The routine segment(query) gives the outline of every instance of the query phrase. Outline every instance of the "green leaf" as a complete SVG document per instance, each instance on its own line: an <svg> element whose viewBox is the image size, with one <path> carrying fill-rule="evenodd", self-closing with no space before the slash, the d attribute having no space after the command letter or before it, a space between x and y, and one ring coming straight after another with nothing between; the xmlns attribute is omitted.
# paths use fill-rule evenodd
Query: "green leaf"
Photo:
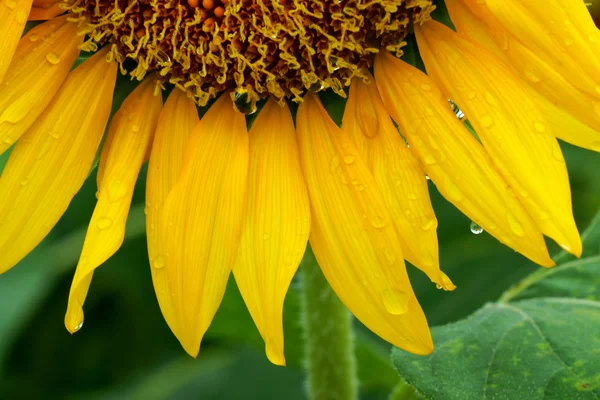
<svg viewBox="0 0 600 400"><path fill-rule="evenodd" d="M504 302L541 297L575 297L584 298L590 300L600 301L600 256L569 262L558 267L546 270L541 270L531 275L512 288L503 295L500 301Z"/></svg>
<svg viewBox="0 0 600 400"><path fill-rule="evenodd" d="M393 350L393 361L401 376L427 399L511 399L580 400L600 398L600 375L598 365L600 354L600 258L597 252L600 214L593 219L583 237L586 254L595 256L584 259L568 262L551 269L539 269L506 292L497 303L490 303L463 321L431 329L436 348L433 354L426 357L415 356L397 349ZM569 259L561 254L554 259Z"/></svg>
<svg viewBox="0 0 600 400"><path fill-rule="evenodd" d="M445 400L460 399L551 399L562 400L597 399L600 395L600 376L598 372L598 358L600 354L600 342L597 334L600 330L600 302L568 298L545 298L520 301L512 304L490 304L463 321L432 330L437 349L431 356L420 357L397 350L393 352L393 361L405 379L423 393L425 398Z"/></svg>

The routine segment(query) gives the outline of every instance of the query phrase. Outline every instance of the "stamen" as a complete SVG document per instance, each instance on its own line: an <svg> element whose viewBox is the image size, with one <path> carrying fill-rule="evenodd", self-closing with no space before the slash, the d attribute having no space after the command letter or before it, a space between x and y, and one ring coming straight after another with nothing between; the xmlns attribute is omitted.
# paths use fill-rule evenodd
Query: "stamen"
<svg viewBox="0 0 600 400"><path fill-rule="evenodd" d="M299 102L306 91L317 91L328 87L345 98L345 89L356 76L368 81L366 71L371 67L374 54L384 48L400 56L410 24L426 21L434 7L431 0L65 0L72 20L80 23L80 33L89 36L82 49L92 51L103 45L110 45L109 59L119 63L122 72L140 80L150 71L158 71L159 76L191 94L201 106L222 91L231 90L233 99L245 98L251 111L258 99L271 96L281 101L287 97Z"/></svg>

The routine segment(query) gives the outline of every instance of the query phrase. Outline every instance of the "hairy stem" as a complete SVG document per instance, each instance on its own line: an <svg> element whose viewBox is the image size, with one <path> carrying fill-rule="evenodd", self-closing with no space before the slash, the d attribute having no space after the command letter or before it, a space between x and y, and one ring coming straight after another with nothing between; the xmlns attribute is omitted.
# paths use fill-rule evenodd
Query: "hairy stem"
<svg viewBox="0 0 600 400"><path fill-rule="evenodd" d="M354 349L354 340L351 315L332 290L321 271L309 246L307 252L300 267L302 280L303 323L306 338L305 358L305 366L308 377L308 394L310 400L354 400L358 398L356 365Z"/></svg>

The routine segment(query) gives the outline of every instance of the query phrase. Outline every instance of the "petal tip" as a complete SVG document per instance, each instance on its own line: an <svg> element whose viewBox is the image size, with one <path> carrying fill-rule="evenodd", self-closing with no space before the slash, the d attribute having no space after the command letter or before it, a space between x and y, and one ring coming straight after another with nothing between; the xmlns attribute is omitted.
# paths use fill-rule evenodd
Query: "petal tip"
<svg viewBox="0 0 600 400"><path fill-rule="evenodd" d="M266 355L269 361L273 364L279 366L286 366L286 362L283 351L283 347L270 344L266 343L265 349Z"/></svg>
<svg viewBox="0 0 600 400"><path fill-rule="evenodd" d="M190 337L192 338L178 338L183 348L186 352L190 356L195 359L198 355L200 350L201 338L196 338Z"/></svg>
<svg viewBox="0 0 600 400"><path fill-rule="evenodd" d="M69 303L68 307L64 322L66 328L71 335L77 332L81 329L83 325L84 317L83 310L81 306L75 306Z"/></svg>

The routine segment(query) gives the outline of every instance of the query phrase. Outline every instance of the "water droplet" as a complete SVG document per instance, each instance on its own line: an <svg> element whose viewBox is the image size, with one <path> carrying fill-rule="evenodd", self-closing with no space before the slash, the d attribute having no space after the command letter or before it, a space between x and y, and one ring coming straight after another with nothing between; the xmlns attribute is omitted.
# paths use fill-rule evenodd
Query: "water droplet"
<svg viewBox="0 0 600 400"><path fill-rule="evenodd" d="M533 83L537 83L541 81L541 78L533 71L529 69L525 69L524 72L525 78L529 81Z"/></svg>
<svg viewBox="0 0 600 400"><path fill-rule="evenodd" d="M565 45L570 46L573 44L573 39L570 37L564 37L563 40Z"/></svg>
<svg viewBox="0 0 600 400"><path fill-rule="evenodd" d="M506 216L510 230L517 236L519 237L523 237L525 236L525 232L523 227L521 224L513 214L509 212Z"/></svg>
<svg viewBox="0 0 600 400"><path fill-rule="evenodd" d="M467 93L467 95L468 99L472 100L476 98L477 96L477 92L473 91L471 91Z"/></svg>
<svg viewBox="0 0 600 400"><path fill-rule="evenodd" d="M430 180L430 177L427 175L425 175L426 180Z"/></svg>
<svg viewBox="0 0 600 400"><path fill-rule="evenodd" d="M80 330L83 326L83 321L81 321L78 325L73 328L73 332L76 332Z"/></svg>
<svg viewBox="0 0 600 400"><path fill-rule="evenodd" d="M15 8L17 4L16 1L12 0L6 0L4 3L7 8L11 9L11 10Z"/></svg>
<svg viewBox="0 0 600 400"><path fill-rule="evenodd" d="M241 113L245 115L249 115L254 114L257 110L256 102L249 98L248 92L244 89L237 89L234 94L234 104L236 109Z"/></svg>
<svg viewBox="0 0 600 400"><path fill-rule="evenodd" d="M3 143L8 144L12 144L13 142L13 140L11 136L9 135L5 135L3 139Z"/></svg>
<svg viewBox="0 0 600 400"><path fill-rule="evenodd" d="M344 163L345 162L347 164L351 164L355 162L356 158L354 155L350 154L343 156Z"/></svg>
<svg viewBox="0 0 600 400"><path fill-rule="evenodd" d="M107 217L102 217L98 220L97 224L97 228L101 230L103 230L109 228L112 224L113 223L112 219L111 219Z"/></svg>
<svg viewBox="0 0 600 400"><path fill-rule="evenodd" d="M560 247L567 252L572 252L571 247L566 244L562 243L564 244L560 244Z"/></svg>
<svg viewBox="0 0 600 400"><path fill-rule="evenodd" d="M45 55L48 62L54 65L58 64L60 62L60 58L56 53L52 52L49 53Z"/></svg>
<svg viewBox="0 0 600 400"><path fill-rule="evenodd" d="M34 43L38 41L39 41L40 37L39 36L35 34L31 34L30 36L29 34L29 41L33 43Z"/></svg>
<svg viewBox="0 0 600 400"><path fill-rule="evenodd" d="M157 269L161 269L165 267L165 262L163 257L161 256L159 256L155 258L152 263L152 266Z"/></svg>
<svg viewBox="0 0 600 400"><path fill-rule="evenodd" d="M484 97L487 103L495 106L497 103L495 98L491 93L486 91L484 95Z"/></svg>
<svg viewBox="0 0 600 400"><path fill-rule="evenodd" d="M470 229L473 234L478 235L482 233L484 231L482 227L481 227L477 224L475 222L471 222L470 227Z"/></svg>
<svg viewBox="0 0 600 400"><path fill-rule="evenodd" d="M138 133L140 130L140 126L136 124L135 124L131 126L131 130L135 133Z"/></svg>
<svg viewBox="0 0 600 400"><path fill-rule="evenodd" d="M432 229L436 224L436 220L434 219L430 219L430 220L423 224L422 227L422 228L424 231L428 231Z"/></svg>
<svg viewBox="0 0 600 400"><path fill-rule="evenodd" d="M426 92L431 91L432 87L428 84L421 84L421 89Z"/></svg>
<svg viewBox="0 0 600 400"><path fill-rule="evenodd" d="M416 200L418 198L416 194L414 192L410 192L407 194L407 198L411 200Z"/></svg>
<svg viewBox="0 0 600 400"><path fill-rule="evenodd" d="M397 315L403 314L407 311L408 299L409 299L408 295L404 292L389 287L382 291L382 296L383 304L385 308L390 314Z"/></svg>
<svg viewBox="0 0 600 400"><path fill-rule="evenodd" d="M26 178L25 178L21 180L20 183L21 186L26 186L28 184L29 180Z"/></svg>

